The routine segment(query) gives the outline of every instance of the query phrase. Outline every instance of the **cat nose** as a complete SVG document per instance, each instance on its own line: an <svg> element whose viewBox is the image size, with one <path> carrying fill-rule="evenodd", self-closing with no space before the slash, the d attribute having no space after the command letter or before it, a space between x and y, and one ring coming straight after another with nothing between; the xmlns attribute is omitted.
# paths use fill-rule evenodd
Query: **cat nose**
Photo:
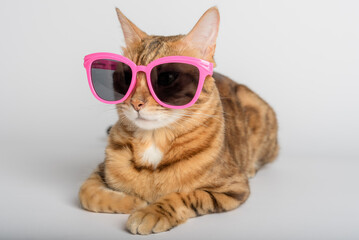
<svg viewBox="0 0 359 240"><path fill-rule="evenodd" d="M145 103L144 101L137 99L131 99L131 104L136 111L139 111L144 107Z"/></svg>

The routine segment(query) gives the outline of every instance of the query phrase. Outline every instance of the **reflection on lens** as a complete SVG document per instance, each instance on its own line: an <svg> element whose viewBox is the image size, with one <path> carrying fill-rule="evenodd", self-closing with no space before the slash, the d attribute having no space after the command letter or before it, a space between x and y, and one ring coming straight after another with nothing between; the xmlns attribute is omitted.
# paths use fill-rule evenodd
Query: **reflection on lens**
<svg viewBox="0 0 359 240"><path fill-rule="evenodd" d="M183 63L166 63L154 67L151 72L151 81L153 89L157 97L163 102L170 105L175 106L182 106L188 104L194 97L198 87L199 77L199 72L198 68L192 65Z"/></svg>
<svg viewBox="0 0 359 240"><path fill-rule="evenodd" d="M131 83L132 75L132 71L130 67L126 64L118 61L105 59L100 59L93 62L91 66L91 73L92 83L95 90L98 96L102 99L109 101L116 101L122 99L126 94L128 90Z"/></svg>

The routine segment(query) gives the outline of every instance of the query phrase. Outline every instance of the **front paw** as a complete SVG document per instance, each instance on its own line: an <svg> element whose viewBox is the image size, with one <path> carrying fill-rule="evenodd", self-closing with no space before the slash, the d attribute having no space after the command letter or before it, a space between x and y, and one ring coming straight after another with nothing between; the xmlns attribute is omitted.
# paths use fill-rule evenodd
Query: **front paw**
<svg viewBox="0 0 359 240"><path fill-rule="evenodd" d="M170 230L173 226L171 225L169 220L168 217L161 214L153 210L149 207L139 210L130 215L127 221L126 226L129 231L134 234L139 234L143 235L162 232Z"/></svg>

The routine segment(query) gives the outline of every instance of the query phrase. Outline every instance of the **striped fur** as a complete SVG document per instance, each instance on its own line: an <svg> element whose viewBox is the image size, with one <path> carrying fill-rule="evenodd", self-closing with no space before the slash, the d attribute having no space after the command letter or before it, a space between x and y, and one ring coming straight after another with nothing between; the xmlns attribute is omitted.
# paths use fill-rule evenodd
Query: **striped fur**
<svg viewBox="0 0 359 240"><path fill-rule="evenodd" d="M211 77L207 77L203 90L196 104L189 108L182 110L166 109L157 104L150 94L145 82L145 76L139 72L136 91L123 103L117 105L119 120L110 130L105 160L82 186L79 195L82 206L89 211L113 213L131 213L127 223L127 229L134 234L148 234L166 231L184 222L189 218L207 214L228 211L236 208L246 201L249 195L248 177L253 177L258 169L265 164L274 160L278 152L277 137L277 124L275 114L271 107L247 87L236 83L223 75L216 73ZM153 60L164 56L179 55L201 57L213 62L213 51L204 56L195 48L186 42L186 35L181 35L168 37L148 35L133 27L141 41L127 41L127 46L124 50L124 55L141 65L145 65ZM126 114L135 100L142 101L148 111L163 116L177 116L165 126L153 129L143 129L131 121ZM149 161L142 161L143 154L149 146L154 146L162 153L160 161L154 165ZM134 25L119 12L121 24ZM132 37L134 33L126 33ZM212 7L211 11L218 11Z"/></svg>

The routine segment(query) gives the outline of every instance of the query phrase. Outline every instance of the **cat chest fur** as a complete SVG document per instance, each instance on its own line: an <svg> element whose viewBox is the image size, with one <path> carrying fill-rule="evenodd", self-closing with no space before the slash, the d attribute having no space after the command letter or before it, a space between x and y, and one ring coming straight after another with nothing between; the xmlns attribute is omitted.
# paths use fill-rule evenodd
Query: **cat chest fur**
<svg viewBox="0 0 359 240"><path fill-rule="evenodd" d="M139 155L141 155L142 163L152 165L153 169L154 167L155 169L162 159L163 155L162 151L153 143L149 143L151 144L146 148L144 149L142 154Z"/></svg>

